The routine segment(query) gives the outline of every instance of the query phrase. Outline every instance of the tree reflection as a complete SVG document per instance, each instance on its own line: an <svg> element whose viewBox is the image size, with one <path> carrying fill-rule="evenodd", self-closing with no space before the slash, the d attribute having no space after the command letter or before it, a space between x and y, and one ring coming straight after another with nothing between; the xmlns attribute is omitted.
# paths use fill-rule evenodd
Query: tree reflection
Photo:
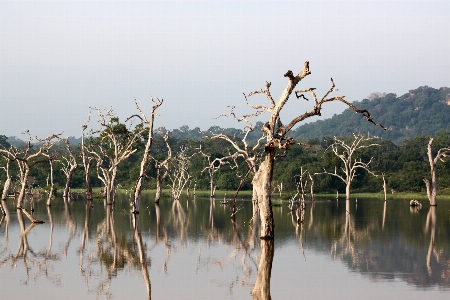
<svg viewBox="0 0 450 300"><path fill-rule="evenodd" d="M432 254L433 253L438 262L439 260L439 253L436 251L435 246L435 241L436 219L436 206L430 206L429 211L427 215L426 225L425 226L425 233L427 233L430 229L430 242L426 259L427 268L429 276L433 275L432 274L431 258Z"/></svg>
<svg viewBox="0 0 450 300"><path fill-rule="evenodd" d="M345 222L340 234L338 238L333 241L332 246L331 252L335 260L338 255L342 255L349 254L352 258L356 259L356 254L354 246L354 242L356 238L355 225L355 221L354 216L350 212L350 200L346 200L345 217Z"/></svg>
<svg viewBox="0 0 450 300"><path fill-rule="evenodd" d="M30 246L28 239L28 234L36 225L36 223L31 223L26 229L23 215L23 211L19 209L17 212L17 218L20 230L19 244L15 256L9 250L8 239L7 242L5 252L0 254L6 258L0 263L1 266L10 264L14 270L22 261L26 275L26 279L21 282L26 285L31 281L34 281L41 276L44 276L56 285L59 285L59 276L52 274L50 261L58 260L58 256L55 254L51 254L51 243L47 250L36 252ZM50 244L51 242L51 235L50 237Z"/></svg>
<svg viewBox="0 0 450 300"><path fill-rule="evenodd" d="M272 266L274 254L274 240L269 240L261 239L260 242L261 252L261 256L258 268L258 272L256 282L254 287L251 293L254 300L255 299L261 300L264 299L271 299L270 288L270 282Z"/></svg>
<svg viewBox="0 0 450 300"><path fill-rule="evenodd" d="M132 219L134 234L135 241L137 245L137 247L139 258L139 263L140 263L143 275L147 290L147 295L149 300L151 299L151 285L149 273L148 269L148 265L145 247L143 242L142 239L139 222L139 215L137 214L133 214Z"/></svg>

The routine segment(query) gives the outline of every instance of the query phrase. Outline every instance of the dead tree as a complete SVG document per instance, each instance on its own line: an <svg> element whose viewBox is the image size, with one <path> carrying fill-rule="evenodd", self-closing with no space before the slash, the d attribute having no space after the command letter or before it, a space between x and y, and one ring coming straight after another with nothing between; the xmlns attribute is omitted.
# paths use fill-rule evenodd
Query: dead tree
<svg viewBox="0 0 450 300"><path fill-rule="evenodd" d="M72 179L74 171L75 171L78 166L77 160L70 147L69 141L67 137L64 141L66 150L68 155L69 156L64 156L63 155L62 160L64 160L64 163L60 161L61 164L63 165L62 170L64 173L66 177L66 181L65 186L63 193L63 198L67 199L69 197L70 189L70 183Z"/></svg>
<svg viewBox="0 0 450 300"><path fill-rule="evenodd" d="M87 127L88 129L88 124L90 121L92 110L93 109L90 109L87 120L86 120L84 124L81 125L82 128L81 133L81 152L83 165L85 172L86 195L86 200L89 201L93 201L92 188L90 176L90 169L92 161L92 158L87 155L86 142L86 136L89 136L89 132L86 132Z"/></svg>
<svg viewBox="0 0 450 300"><path fill-rule="evenodd" d="M266 136L266 141L264 147L264 160L253 179L253 184L257 191L261 225L261 230L260 237L264 239L274 239L274 223L271 198L271 189L275 159L277 155L277 150L286 151L294 144L300 144L291 137L287 136L288 132L297 124L310 117L321 115L322 105L327 102L338 101L342 102L351 108L357 113L361 113L368 121L373 123L382 127L382 125L375 123L367 110L359 110L352 104L344 99L344 96L328 97L332 92L336 90L333 79L331 79L332 86L321 99L318 99L315 92L315 88L311 88L294 91L295 88L302 79L311 74L309 67L309 62L305 62L303 70L296 75L290 70L283 75L288 79L287 85L276 103L273 99L270 90L271 83L267 82L265 88L257 91L251 92L247 97L257 94L265 94L269 102L269 106L247 104L258 112L262 111L270 114L269 121L263 125L262 129ZM307 100L305 93L310 93L314 100L314 107L310 110L298 116L285 125L280 121L280 112L293 92L298 99L301 98Z"/></svg>
<svg viewBox="0 0 450 300"><path fill-rule="evenodd" d="M167 148L167 156L164 160L160 161L153 157L152 158L154 162L156 171L156 189L155 202L158 204L162 194L162 188L164 179L166 178L168 174L168 170L169 162L171 161L172 157L172 152L168 139L169 137L167 132L163 137L164 140Z"/></svg>
<svg viewBox="0 0 450 300"><path fill-rule="evenodd" d="M97 173L99 177L105 185L106 203L112 206L114 197L116 190L115 181L118 167L120 164L137 150L134 146L142 130L140 130L133 132L123 124L118 122L119 120L111 108L104 111L100 109L96 108L98 118L98 122L103 130L96 131L100 134L86 150L96 160L97 168L102 171Z"/></svg>
<svg viewBox="0 0 450 300"><path fill-rule="evenodd" d="M186 185L190 182L192 178L189 172L189 161L192 156L187 156L187 147L181 147L180 152L174 157L170 160L169 167L168 177L170 182L169 187L171 190L172 197L174 201L179 200L182 192Z"/></svg>
<svg viewBox="0 0 450 300"><path fill-rule="evenodd" d="M220 117L227 117L232 116L236 121L248 123L241 132L242 137L233 136L235 137L228 136L223 133L204 132L203 137L211 140L220 139L226 141L231 145L238 157L243 158L253 177L255 175L259 167L261 159L261 142L265 137L264 133L252 147L248 142L247 139L250 133L254 132L254 126L248 119L255 116L257 116L263 112L259 111L254 114L245 115L240 118L237 117L234 112L234 106L231 106L231 112L227 115L222 114ZM257 193L254 185L253 188L252 198L253 208L253 215L256 215L258 206L257 203Z"/></svg>
<svg viewBox="0 0 450 300"><path fill-rule="evenodd" d="M147 119L145 115L138 105L136 99L134 99L137 109L140 113L140 115L134 115L129 118L137 117L141 120L142 124L147 125L148 133L147 140L143 156L141 161L139 177L138 178L134 188L134 192L132 202L132 212L137 213L139 212L141 193L143 187L144 179L146 176L147 163L150 156L150 152L153 139L153 132L154 120L156 113L155 114L156 109L162 105L163 101L158 99L154 100L152 97L151 99L154 104L151 111L150 115L150 119Z"/></svg>
<svg viewBox="0 0 450 300"><path fill-rule="evenodd" d="M4 158L6 163L5 167L1 167L2 170L3 168L6 174L6 179L4 184L3 189L1 200L5 200L8 197L11 184L11 176L9 172L9 166L11 159L8 155L0 155L0 157L2 157ZM2 154L1 151L0 154Z"/></svg>
<svg viewBox="0 0 450 300"><path fill-rule="evenodd" d="M44 151L42 152L42 156L46 157L50 167L50 175L49 173L50 181L50 188L48 194L47 202L47 206L51 206L51 200L54 196L54 192L53 163L54 162L59 158L58 154L54 152L50 152L50 149L60 140L58 136L57 139L48 140L48 139L43 140L39 140L42 144ZM48 187L48 182L47 185Z"/></svg>
<svg viewBox="0 0 450 300"><path fill-rule="evenodd" d="M37 144L32 144L33 141L37 141L37 138L32 138L29 134L29 131L24 133L29 135L29 138L29 139L24 149L20 150L12 146L8 149L0 149L0 153L8 157L11 161L15 161L17 162L20 174L19 176L21 187L19 195L17 201L17 209L21 209L23 206L25 195L25 191L30 171L32 167L39 163L46 161L38 158L44 152L54 145L55 141L59 139L59 135L54 134L41 141L45 141L39 147L38 151L33 151L33 148L36 148Z"/></svg>
<svg viewBox="0 0 450 300"><path fill-rule="evenodd" d="M436 173L436 165L439 160L444 162L444 158L450 157L450 147L443 148L439 149L435 157L433 159L432 148L433 138L430 138L427 149L428 159L430 167L431 179L431 183L427 178L423 177L422 179L426 185L427 191L427 195L431 206L437 206L436 199L437 194Z"/></svg>
<svg viewBox="0 0 450 300"><path fill-rule="evenodd" d="M202 173L207 170L208 170L210 181L210 198L215 198L215 192L216 188L215 179L215 173L219 171L222 166L226 165L230 165L231 168L237 168L237 163L236 161L237 155L236 153L221 157L212 158L212 155L204 152L203 151L200 146L197 150L199 154L200 154L206 159L207 163L206 167L202 171ZM234 166L231 166L230 160L234 162Z"/></svg>
<svg viewBox="0 0 450 300"><path fill-rule="evenodd" d="M346 144L345 141L338 139L334 136L334 142L326 151L331 148L334 154L341 160L345 167L341 167L342 174L337 172L337 167L334 173L325 171L317 174L326 174L334 176L340 179L345 183L346 187L346 199L349 200L350 198L350 190L351 184L355 176L358 169L363 169L373 176L378 176L370 170L370 164L373 158L374 157L370 158L369 162L364 162L360 159L358 160L354 158L355 152L361 149L380 145L378 144L367 144L366 142L374 139L360 134L356 135L354 134L353 142L349 145Z"/></svg>

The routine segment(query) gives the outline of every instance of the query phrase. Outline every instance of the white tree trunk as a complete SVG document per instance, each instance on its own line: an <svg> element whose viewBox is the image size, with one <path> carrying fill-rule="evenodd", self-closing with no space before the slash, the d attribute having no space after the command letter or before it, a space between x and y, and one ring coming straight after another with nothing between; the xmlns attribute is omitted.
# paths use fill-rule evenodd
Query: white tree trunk
<svg viewBox="0 0 450 300"><path fill-rule="evenodd" d="M53 162L50 158L49 162L50 164L50 188L47 201L47 206L51 206L51 199L53 196L54 185L53 178Z"/></svg>
<svg viewBox="0 0 450 300"><path fill-rule="evenodd" d="M210 169L209 171L210 175L210 198L215 198L215 194L216 186L214 182L214 175L213 170Z"/></svg>
<svg viewBox="0 0 450 300"><path fill-rule="evenodd" d="M63 198L67 198L69 197L70 189L70 184L75 170L76 169L71 167L68 172L66 180L66 182L63 194Z"/></svg>
<svg viewBox="0 0 450 300"><path fill-rule="evenodd" d="M260 239L274 239L274 224L272 207L271 196L271 182L272 182L275 152L273 148L266 152L266 157L264 162L262 163L253 180L253 184L256 189L258 200L258 209L259 207L261 225L260 232Z"/></svg>
<svg viewBox="0 0 450 300"><path fill-rule="evenodd" d="M436 200L437 191L436 178L436 163L435 159L433 159L431 146L434 138L430 138L428 145L427 152L430 168L431 178L431 182L427 179L423 178L424 181L426 185L428 198L431 206L435 206L437 205Z"/></svg>
<svg viewBox="0 0 450 300"><path fill-rule="evenodd" d="M1 200L5 200L8 197L11 184L11 179L9 176L5 182L2 194L2 196Z"/></svg>
<svg viewBox="0 0 450 300"><path fill-rule="evenodd" d="M158 204L162 194L162 183L161 168L157 168L156 185L156 189L155 202Z"/></svg>
<svg viewBox="0 0 450 300"><path fill-rule="evenodd" d="M29 173L30 170L28 165L26 163L25 165L25 170L23 175L21 179L21 187L19 195L17 201L17 208L22 208L23 206L24 199L25 195L26 184L28 179Z"/></svg>
<svg viewBox="0 0 450 300"><path fill-rule="evenodd" d="M351 191L350 187L351 183L349 180L346 184L346 200L350 200L350 189Z"/></svg>

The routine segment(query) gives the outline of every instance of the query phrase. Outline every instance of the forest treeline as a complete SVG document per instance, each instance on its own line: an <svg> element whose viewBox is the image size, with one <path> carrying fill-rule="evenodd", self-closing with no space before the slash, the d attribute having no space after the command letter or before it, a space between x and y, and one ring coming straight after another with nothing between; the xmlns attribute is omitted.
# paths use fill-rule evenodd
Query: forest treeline
<svg viewBox="0 0 450 300"><path fill-rule="evenodd" d="M347 108L344 112L331 118L301 125L291 133L293 138L300 140L315 138L321 138L325 136L345 136L354 133L368 134L378 136L384 139L390 140L399 146L404 139L411 139L417 136L431 136L443 130L450 130L450 88L444 87L437 89L426 86L422 86L398 97L392 93L387 94L383 93L372 93L368 98L352 103L360 109L365 109L369 111L374 119L388 127L386 131L379 127L374 126L358 116L351 108Z"/></svg>
<svg viewBox="0 0 450 300"><path fill-rule="evenodd" d="M369 168L379 176L375 177L361 168L352 183L352 192L382 192L382 176L384 172L389 191L404 192L425 192L426 188L422 178L429 176L430 172L427 154L427 146L430 136L421 135L413 138L406 139L399 145L390 140L377 138L369 141L378 145L358 150L355 158L366 162L373 158ZM345 193L345 184L336 177L319 173L324 171L333 172L343 167L342 163L329 148L334 142L334 137L328 137L311 139L304 141L310 146L294 146L284 154L280 151L274 171L274 187L282 183L284 191L294 191L301 170L314 174L314 189L316 193ZM197 136L190 138L177 138L175 134L171 134L167 141L174 154L181 149L188 149L190 158L189 165L189 172L192 178L191 189L195 186L197 190L208 190L210 186L210 177L207 171L208 162L203 155L195 155L199 148L213 159L229 155L233 150L227 141L220 139L201 139ZM119 166L116 181L119 188L132 189L139 174L140 160L144 150L145 133L134 147L138 150ZM216 189L235 191L239 185L241 178L248 170L244 161L237 159L235 163L231 162L220 167L215 176ZM144 189L156 189L156 162L166 159L168 149L162 134L155 132L151 153L154 159L149 162L147 173L148 179L144 184ZM50 168L48 163L44 160L31 168L28 186L45 188L49 186ZM437 163L437 181L439 194L450 194L450 160ZM64 186L66 178L62 170L65 153L64 145L60 143L52 149L61 156L53 165L55 187L60 191ZM435 151L450 144L450 131L442 131L434 136L433 149ZM80 166L76 169L71 182L71 188L85 188L85 170ZM8 170L12 175L13 189L21 186L18 178L19 171L16 164L11 163ZM92 167L91 179L94 187L102 187L102 183L97 177L97 169ZM252 190L251 175L244 183L242 190ZM81 159L79 145L70 146L77 159ZM2 187L6 179L5 172L0 172L0 186ZM4 146L8 146L8 139L4 136L0 136L0 142ZM351 143L353 136L339 137ZM0 168L5 164L1 157Z"/></svg>

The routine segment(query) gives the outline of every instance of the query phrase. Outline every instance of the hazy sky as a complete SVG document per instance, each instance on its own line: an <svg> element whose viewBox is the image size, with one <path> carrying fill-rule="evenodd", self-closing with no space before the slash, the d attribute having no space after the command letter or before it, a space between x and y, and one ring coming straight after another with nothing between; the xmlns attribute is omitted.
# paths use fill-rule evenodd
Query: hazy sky
<svg viewBox="0 0 450 300"><path fill-rule="evenodd" d="M276 99L288 81L282 76L289 68L296 74L302 69L304 61L309 60L312 74L299 84L298 88L317 87L320 96L330 87L330 76L334 79L340 95L345 95L349 101L361 100L373 92L392 92L401 95L424 84L436 88L450 85L450 1L336 1L0 1L0 134L20 136L25 129L41 137L64 131L64 135L80 136L80 125L86 119L90 106L113 107L122 121L135 112L133 97L148 112L151 107L149 95L164 99L155 127L178 128L183 125L205 129L212 125L227 127L242 127L231 119L212 119L228 111L227 105L236 105L236 113L248 113L243 94L263 88L266 81L272 81L272 94ZM311 102L291 98L282 116L283 123L311 108ZM343 104L324 106L323 113L328 117L346 108ZM263 95L249 98L254 103L269 104Z"/></svg>

